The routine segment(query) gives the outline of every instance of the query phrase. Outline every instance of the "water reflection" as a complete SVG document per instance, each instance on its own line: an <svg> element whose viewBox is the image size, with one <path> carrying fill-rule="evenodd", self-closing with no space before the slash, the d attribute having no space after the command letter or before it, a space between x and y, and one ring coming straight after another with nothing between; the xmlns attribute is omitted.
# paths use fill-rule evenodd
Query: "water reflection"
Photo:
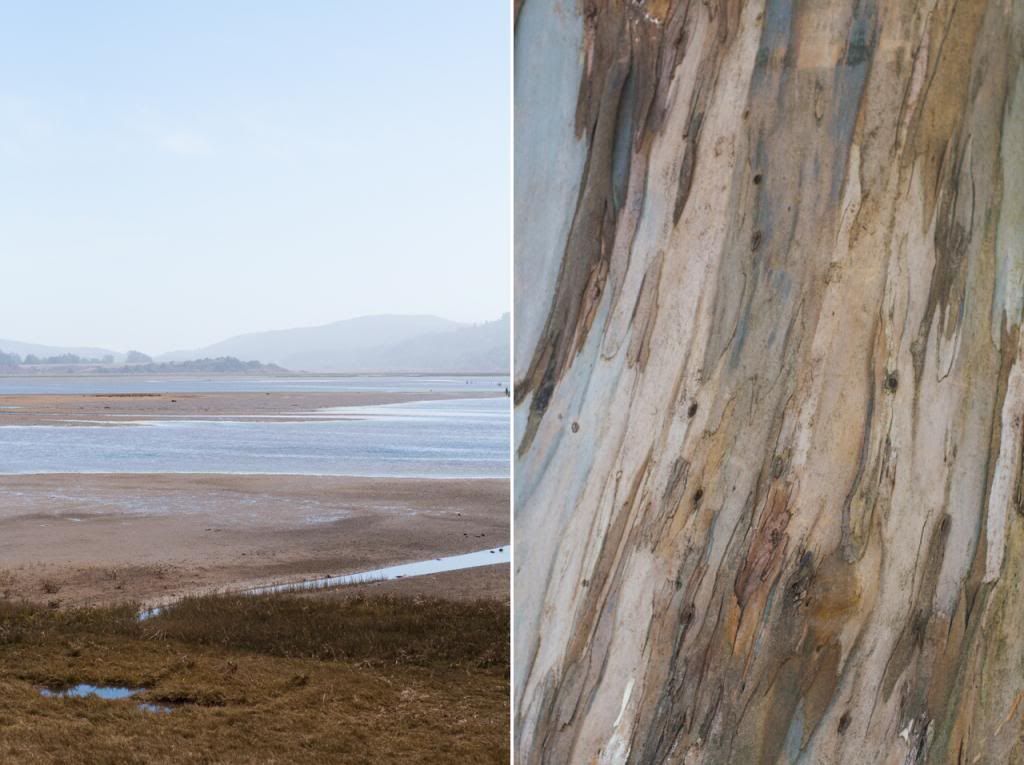
<svg viewBox="0 0 1024 765"><path fill-rule="evenodd" d="M327 411L323 418L309 423L280 420L268 422L212 420L155 420L87 426L0 426L0 474L75 473L191 473L348 475L370 477L503 478L509 475L509 412L506 398L431 401Z"/></svg>
<svg viewBox="0 0 1024 765"><path fill-rule="evenodd" d="M136 688L120 686L100 686L82 683L67 688L59 689L42 688L39 693L46 698L83 698L92 696L107 700L119 700L132 697L146 690L145 688ZM135 705L141 710L153 713L168 713L172 711L172 707L142 702Z"/></svg>

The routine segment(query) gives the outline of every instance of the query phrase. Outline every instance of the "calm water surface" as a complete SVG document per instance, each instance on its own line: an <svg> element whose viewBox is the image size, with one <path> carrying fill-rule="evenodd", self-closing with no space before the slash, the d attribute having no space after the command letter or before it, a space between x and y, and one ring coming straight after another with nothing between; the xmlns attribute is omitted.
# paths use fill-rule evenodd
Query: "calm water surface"
<svg viewBox="0 0 1024 765"><path fill-rule="evenodd" d="M427 392L494 391L502 396L508 383L508 376L443 377L439 376L377 376L369 375L298 377L166 376L138 375L56 376L50 377L0 376L0 394L66 394L224 392L344 392L351 391L388 392Z"/></svg>
<svg viewBox="0 0 1024 765"><path fill-rule="evenodd" d="M509 475L509 399L503 395L499 398L461 399L321 410L322 418L312 422L277 421L259 422L216 419L179 421L147 420L112 426L0 426L0 473L251 473L454 478L505 477Z"/></svg>

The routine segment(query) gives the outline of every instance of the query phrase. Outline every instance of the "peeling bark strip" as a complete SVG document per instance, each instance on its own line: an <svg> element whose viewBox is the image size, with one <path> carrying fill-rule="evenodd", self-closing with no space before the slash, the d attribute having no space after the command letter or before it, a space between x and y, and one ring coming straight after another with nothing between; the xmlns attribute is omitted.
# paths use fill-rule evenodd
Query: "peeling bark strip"
<svg viewBox="0 0 1024 765"><path fill-rule="evenodd" d="M516 307L531 346L517 345L515 716L519 763L1024 763L1024 332L1024 0L516 0L517 124L528 118L530 140L516 145L516 237L544 247L517 247Z"/></svg>

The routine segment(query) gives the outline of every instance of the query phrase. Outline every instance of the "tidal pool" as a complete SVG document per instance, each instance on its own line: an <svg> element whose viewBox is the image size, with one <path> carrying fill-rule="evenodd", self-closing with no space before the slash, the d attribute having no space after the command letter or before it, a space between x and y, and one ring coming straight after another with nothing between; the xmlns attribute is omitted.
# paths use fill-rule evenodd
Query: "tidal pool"
<svg viewBox="0 0 1024 765"><path fill-rule="evenodd" d="M81 683L64 689L54 689L44 688L40 689L40 694L45 697L52 698L82 698L93 696L106 700L119 700L129 698L147 690L143 688L137 688L118 686L99 686ZM137 707L144 711L155 713L168 713L172 711L171 707L167 706L148 703L138 703Z"/></svg>

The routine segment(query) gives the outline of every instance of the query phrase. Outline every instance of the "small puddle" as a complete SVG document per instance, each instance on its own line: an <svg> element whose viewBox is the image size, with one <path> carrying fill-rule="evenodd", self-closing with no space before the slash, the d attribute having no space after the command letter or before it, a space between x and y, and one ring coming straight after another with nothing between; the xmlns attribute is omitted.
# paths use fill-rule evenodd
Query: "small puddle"
<svg viewBox="0 0 1024 765"><path fill-rule="evenodd" d="M82 698L93 696L106 700L119 700L128 698L147 690L143 688L137 688L113 686L99 686L88 684L79 684L68 688L56 690L47 688L40 689L40 695L49 698ZM137 704L138 709L153 713L168 713L172 711L172 707L142 702Z"/></svg>
<svg viewBox="0 0 1024 765"><path fill-rule="evenodd" d="M238 594L260 595L307 591L338 586L368 583L414 577L511 562L511 547L507 545L502 547L404 564L351 574L327 577L299 582L255 587L238 591ZM166 606L144 609L137 615L140 621L154 617L162 613Z"/></svg>

